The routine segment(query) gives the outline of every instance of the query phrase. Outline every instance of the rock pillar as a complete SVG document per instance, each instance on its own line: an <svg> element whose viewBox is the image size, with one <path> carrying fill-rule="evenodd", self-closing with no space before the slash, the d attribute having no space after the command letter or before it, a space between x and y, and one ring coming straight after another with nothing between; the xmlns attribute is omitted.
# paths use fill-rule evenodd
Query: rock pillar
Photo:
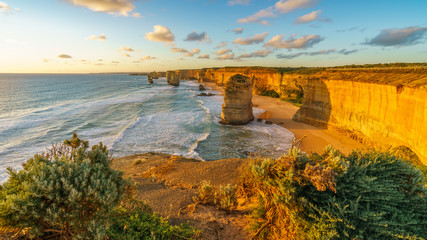
<svg viewBox="0 0 427 240"><path fill-rule="evenodd" d="M170 85L175 86L179 86L180 82L180 79L178 74L174 71L168 71L167 74L167 81Z"/></svg>
<svg viewBox="0 0 427 240"><path fill-rule="evenodd" d="M239 125L246 124L254 119L252 107L252 82L251 78L238 74L234 75L224 82L223 92L224 94L224 104L222 105L221 122L222 124Z"/></svg>

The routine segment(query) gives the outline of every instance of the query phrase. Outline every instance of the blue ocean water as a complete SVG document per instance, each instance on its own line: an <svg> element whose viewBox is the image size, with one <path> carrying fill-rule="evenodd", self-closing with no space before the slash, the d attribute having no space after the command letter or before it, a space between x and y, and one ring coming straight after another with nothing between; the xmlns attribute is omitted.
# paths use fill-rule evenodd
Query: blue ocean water
<svg viewBox="0 0 427 240"><path fill-rule="evenodd" d="M7 178L6 170L8 166L19 169L24 161L36 154L42 152L53 143L69 138L74 131L82 138L95 144L101 141L108 146L114 157L118 157L147 152L161 152L198 158L206 161L232 157L246 157L249 153L275 157L282 155L290 146L293 134L287 130L276 125L267 125L256 121L244 126L224 126L219 123L223 98L219 92L209 91L219 95L211 97L196 96L199 92L197 83L190 81L182 81L179 87L169 86L164 78L156 80L154 84L148 84L146 76L95 74L70 75L60 74L0 74L0 182ZM262 113L261 109L254 109L255 115Z"/></svg>

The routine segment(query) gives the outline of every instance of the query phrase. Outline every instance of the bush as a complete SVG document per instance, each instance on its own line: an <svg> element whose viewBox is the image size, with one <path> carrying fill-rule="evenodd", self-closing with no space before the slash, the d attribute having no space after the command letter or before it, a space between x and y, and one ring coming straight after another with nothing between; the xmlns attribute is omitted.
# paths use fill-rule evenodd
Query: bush
<svg viewBox="0 0 427 240"><path fill-rule="evenodd" d="M67 140L62 144L55 145L45 153L41 155L36 155L23 164L23 169L18 172L8 168L10 179L0 187L0 225L28 229L31 236L41 236L54 233L66 239L101 239L105 236L109 223L109 215L120 202L128 186L128 182L122 178L122 173L111 168L111 159L106 148L102 143L95 145L89 150L89 142L80 140L75 133L71 139Z"/></svg>
<svg viewBox="0 0 427 240"><path fill-rule="evenodd" d="M220 185L219 188L212 186L208 181L203 181L199 189L198 195L193 198L193 201L197 203L209 204L218 206L221 209L230 211L235 209L237 205L237 199L236 194L237 186L233 186L229 184L225 186Z"/></svg>
<svg viewBox="0 0 427 240"><path fill-rule="evenodd" d="M117 217L113 217L113 224L109 230L107 236L111 239L131 240L138 239L157 239L161 240L178 239L198 239L201 233L186 224L182 224L179 226L171 226L167 220L155 214L154 215L147 211L138 210L130 211L124 208L121 208L116 210Z"/></svg>
<svg viewBox="0 0 427 240"><path fill-rule="evenodd" d="M255 188L244 192L257 198L256 207L252 213L255 236L270 239L420 239L427 238L425 228L427 224L427 191L423 186L423 178L421 172L408 162L398 159L391 154L371 151L367 153L355 152L346 157L339 152L328 146L322 155L316 154L304 154L294 149L290 149L290 154L277 159L254 159L249 168L251 175L246 174L242 186L250 186Z"/></svg>
<svg viewBox="0 0 427 240"><path fill-rule="evenodd" d="M272 90L266 90L262 91L260 95L263 96L268 96L274 98L279 98L280 96L276 91Z"/></svg>

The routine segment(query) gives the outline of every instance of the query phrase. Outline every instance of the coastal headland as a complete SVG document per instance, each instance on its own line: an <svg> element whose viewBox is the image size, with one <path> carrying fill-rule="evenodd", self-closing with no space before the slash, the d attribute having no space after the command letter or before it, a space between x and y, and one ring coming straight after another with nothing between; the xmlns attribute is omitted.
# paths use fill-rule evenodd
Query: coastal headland
<svg viewBox="0 0 427 240"><path fill-rule="evenodd" d="M201 83L212 83L217 86L223 86L225 80L236 74L240 74L252 78L253 83L254 105L269 112L269 117L277 123L293 132L298 139L307 136L303 141L302 150L309 151L319 152L326 145L331 144L342 151L347 152L351 149L363 147L382 148L396 147L403 146L411 149L423 163L427 165L427 143L423 140L427 139L427 71L425 67L414 68L396 67L347 68L343 67L329 68L278 68L256 67L226 67L222 68L211 68L168 71L166 75L174 78L169 80L195 80ZM275 99L259 96L272 94L284 99L300 98L303 102L299 109L286 102Z"/></svg>

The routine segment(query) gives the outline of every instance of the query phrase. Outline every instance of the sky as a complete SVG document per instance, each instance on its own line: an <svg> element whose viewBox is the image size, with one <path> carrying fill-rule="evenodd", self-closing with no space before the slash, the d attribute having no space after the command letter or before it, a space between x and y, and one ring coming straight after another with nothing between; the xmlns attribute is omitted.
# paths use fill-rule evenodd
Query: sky
<svg viewBox="0 0 427 240"><path fill-rule="evenodd" d="M310 67L399 62L427 62L427 0L137 0L0 0L0 73L87 73L110 72L139 72L231 66Z"/></svg>

